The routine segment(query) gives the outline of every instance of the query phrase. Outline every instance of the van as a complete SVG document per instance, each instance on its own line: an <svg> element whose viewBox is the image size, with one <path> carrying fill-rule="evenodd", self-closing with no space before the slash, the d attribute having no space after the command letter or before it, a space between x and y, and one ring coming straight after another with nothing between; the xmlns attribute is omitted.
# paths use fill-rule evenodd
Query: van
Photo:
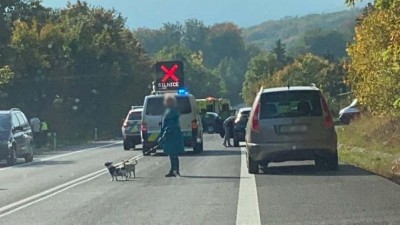
<svg viewBox="0 0 400 225"><path fill-rule="evenodd" d="M197 107L195 97L189 93L181 94L175 93L175 95L180 113L180 126L185 147L192 147L195 153L202 152L203 150L203 131L200 116ZM162 122L162 118L165 108L163 103L164 97L163 93L154 93L154 94L146 96L144 100L141 129L141 135L143 147L143 153L148 154L150 149L157 145L157 138L160 132Z"/></svg>

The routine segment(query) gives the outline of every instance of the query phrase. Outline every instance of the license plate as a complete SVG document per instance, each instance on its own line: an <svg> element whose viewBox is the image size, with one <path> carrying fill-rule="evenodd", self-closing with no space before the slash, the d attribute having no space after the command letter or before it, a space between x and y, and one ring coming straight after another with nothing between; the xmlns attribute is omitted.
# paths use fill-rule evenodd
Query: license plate
<svg viewBox="0 0 400 225"><path fill-rule="evenodd" d="M305 125L283 125L285 126L280 126L280 132L283 133L300 133L307 132L308 127Z"/></svg>

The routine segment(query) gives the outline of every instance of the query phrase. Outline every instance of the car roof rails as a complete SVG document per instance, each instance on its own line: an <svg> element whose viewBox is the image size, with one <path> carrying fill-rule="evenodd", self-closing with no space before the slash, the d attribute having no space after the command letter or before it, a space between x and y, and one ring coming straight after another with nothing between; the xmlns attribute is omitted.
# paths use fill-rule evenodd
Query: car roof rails
<svg viewBox="0 0 400 225"><path fill-rule="evenodd" d="M18 108L11 108L10 111L22 111Z"/></svg>

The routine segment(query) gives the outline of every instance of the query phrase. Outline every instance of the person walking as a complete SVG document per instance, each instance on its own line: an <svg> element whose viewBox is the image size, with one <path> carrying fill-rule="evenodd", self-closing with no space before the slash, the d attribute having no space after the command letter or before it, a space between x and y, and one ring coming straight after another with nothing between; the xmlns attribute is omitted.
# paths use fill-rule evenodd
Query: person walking
<svg viewBox="0 0 400 225"><path fill-rule="evenodd" d="M224 134L224 140L223 145L226 147L232 147L231 143L230 142L230 135L234 120L235 120L235 116L230 116L223 122Z"/></svg>
<svg viewBox="0 0 400 225"><path fill-rule="evenodd" d="M40 128L41 132L41 145L44 146L47 144L48 127L48 126L46 121L42 121L41 124Z"/></svg>
<svg viewBox="0 0 400 225"><path fill-rule="evenodd" d="M31 117L30 124L32 129L33 135L33 141L36 147L39 148L40 146L40 137L41 131L40 133L41 121L35 115L32 119Z"/></svg>
<svg viewBox="0 0 400 225"><path fill-rule="evenodd" d="M177 107L177 104L175 96L167 93L164 97L164 105L166 109L163 116L161 130L158 139L159 144L163 149L165 154L169 156L170 161L171 165L170 171L164 176L168 177L173 177L180 176L179 167L179 160L178 155L184 151L183 139L179 122L180 113Z"/></svg>

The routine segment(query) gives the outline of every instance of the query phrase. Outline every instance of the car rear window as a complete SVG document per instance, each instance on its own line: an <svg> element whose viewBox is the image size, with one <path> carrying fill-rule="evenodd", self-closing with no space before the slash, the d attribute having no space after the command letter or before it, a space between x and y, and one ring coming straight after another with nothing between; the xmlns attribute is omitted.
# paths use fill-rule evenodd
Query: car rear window
<svg viewBox="0 0 400 225"><path fill-rule="evenodd" d="M303 117L322 116L322 111L319 91L283 91L279 92L263 93L260 100L261 104L260 111L260 119L284 118L289 117Z"/></svg>
<svg viewBox="0 0 400 225"><path fill-rule="evenodd" d="M248 116L250 112L251 111L242 111L241 114L241 116Z"/></svg>
<svg viewBox="0 0 400 225"><path fill-rule="evenodd" d="M146 115L161 115L164 113L165 109L163 102L163 98L161 97L157 97L159 98L148 98L146 106ZM181 114L188 114L192 112L190 101L188 96L176 96L177 104L177 106Z"/></svg>
<svg viewBox="0 0 400 225"><path fill-rule="evenodd" d="M142 118L141 113L142 112L131 112L129 115L128 120L141 120L141 116Z"/></svg>

